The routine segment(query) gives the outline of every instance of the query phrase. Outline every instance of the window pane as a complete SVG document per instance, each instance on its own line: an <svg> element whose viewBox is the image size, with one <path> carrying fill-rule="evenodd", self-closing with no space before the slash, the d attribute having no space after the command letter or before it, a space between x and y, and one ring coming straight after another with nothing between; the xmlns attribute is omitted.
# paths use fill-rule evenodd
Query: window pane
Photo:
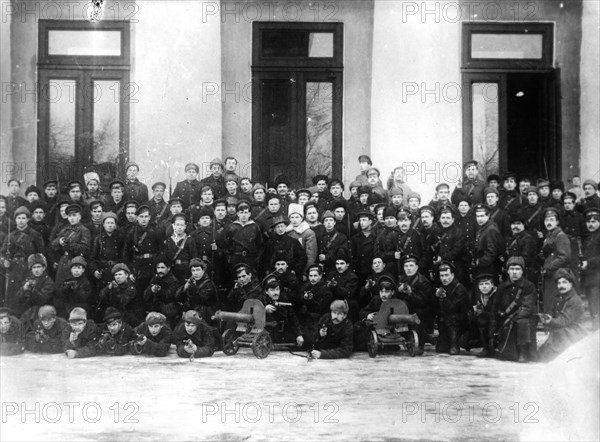
<svg viewBox="0 0 600 442"><path fill-rule="evenodd" d="M309 40L309 57L333 57L333 33L310 33Z"/></svg>
<svg viewBox="0 0 600 442"><path fill-rule="evenodd" d="M331 176L332 168L332 125L333 83L329 82L306 82L306 178L308 180L317 175L322 174Z"/></svg>
<svg viewBox="0 0 600 442"><path fill-rule="evenodd" d="M61 183L65 183L71 179L71 170L74 166L75 156L75 120L76 98L76 80L49 80L47 97L49 102L49 144L48 148L49 152L49 178L59 177Z"/></svg>
<svg viewBox="0 0 600 442"><path fill-rule="evenodd" d="M303 31L285 30L266 30L262 32L262 55L265 57L308 57L308 47L309 33Z"/></svg>
<svg viewBox="0 0 600 442"><path fill-rule="evenodd" d="M498 59L542 59L542 50L543 36L540 34L492 34L485 33L481 34L472 34L471 58Z"/></svg>
<svg viewBox="0 0 600 442"><path fill-rule="evenodd" d="M58 30L50 30L48 33L48 55L55 55L86 56L121 56L121 31L100 31L96 30L84 31Z"/></svg>
<svg viewBox="0 0 600 442"><path fill-rule="evenodd" d="M119 152L120 89L120 81L108 80L110 81L94 81L93 116L93 159L95 164L99 166L105 165L107 170L110 169L109 164L116 164Z"/></svg>
<svg viewBox="0 0 600 442"><path fill-rule="evenodd" d="M473 83L472 88L473 124L473 158L482 165L482 172L486 178L490 174L499 174L499 135L498 130L499 124L498 87L498 83Z"/></svg>

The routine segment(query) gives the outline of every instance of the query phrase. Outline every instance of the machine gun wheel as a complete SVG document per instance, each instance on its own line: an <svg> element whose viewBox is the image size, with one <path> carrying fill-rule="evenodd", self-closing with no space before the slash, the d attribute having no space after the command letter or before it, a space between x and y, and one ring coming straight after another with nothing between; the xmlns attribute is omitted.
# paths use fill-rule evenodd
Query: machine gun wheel
<svg viewBox="0 0 600 442"><path fill-rule="evenodd" d="M371 358L375 358L377 356L378 350L378 339L377 334L375 331L371 331L369 338L368 344L367 345L368 353Z"/></svg>
<svg viewBox="0 0 600 442"><path fill-rule="evenodd" d="M222 336L223 344L223 353L229 356L236 354L239 348L239 346L236 341L236 335L235 330L229 329L224 332Z"/></svg>
<svg viewBox="0 0 600 442"><path fill-rule="evenodd" d="M256 358L263 359L267 357L270 353L273 348L273 345L271 337L268 331L263 330L254 337L251 347L254 354Z"/></svg>
<svg viewBox="0 0 600 442"><path fill-rule="evenodd" d="M414 330L412 330L408 332L407 342L406 345L408 352L411 357L413 357L417 354L417 350L419 346L419 340L417 332Z"/></svg>

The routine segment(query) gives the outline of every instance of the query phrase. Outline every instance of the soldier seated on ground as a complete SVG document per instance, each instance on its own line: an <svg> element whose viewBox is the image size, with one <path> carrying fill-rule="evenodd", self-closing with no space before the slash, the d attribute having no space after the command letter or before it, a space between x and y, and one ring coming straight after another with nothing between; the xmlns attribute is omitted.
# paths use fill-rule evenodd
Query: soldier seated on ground
<svg viewBox="0 0 600 442"><path fill-rule="evenodd" d="M494 351L493 332L490 332L490 325L492 313L492 307L497 287L494 285L494 275L483 273L478 275L476 279L477 283L473 293L472 306L472 311L469 312L470 324L469 331L461 336L461 346L465 348L482 347L482 351L475 355L479 357L494 357Z"/></svg>
<svg viewBox="0 0 600 442"><path fill-rule="evenodd" d="M192 276L183 285L178 288L175 296L178 302L182 304L185 310L193 310L197 311L203 320L212 325L212 317L218 308L217 303L217 288L207 273L207 262L197 258L193 258L190 262L190 267Z"/></svg>
<svg viewBox="0 0 600 442"><path fill-rule="evenodd" d="M575 277L569 269L561 268L555 272L555 278L558 294L556 297L552 315L543 313L539 315L542 323L550 332L548 339L542 346L539 351L540 359L547 361L553 359L572 345L584 337L586 333L582 325L584 310L584 304L574 288Z"/></svg>
<svg viewBox="0 0 600 442"><path fill-rule="evenodd" d="M131 273L128 267L123 263L119 263L114 265L111 270L114 280L100 292L99 299L102 306L113 307L125 313L125 321L131 323L137 323L135 312L128 308L129 304L136 298L136 290L134 285L129 276Z"/></svg>
<svg viewBox="0 0 600 442"><path fill-rule="evenodd" d="M88 320L86 311L82 308L76 306L71 312L69 316L69 321L70 327L63 330L62 340L65 353L69 359L76 358L85 358L95 356L97 352L96 344L100 336L98 328L93 320Z"/></svg>
<svg viewBox="0 0 600 442"><path fill-rule="evenodd" d="M101 325L101 336L97 343L98 355L104 355L121 356L129 353L130 342L135 337L131 326L123 321L123 315L120 311L113 307L108 307L104 316L104 324Z"/></svg>
<svg viewBox="0 0 600 442"><path fill-rule="evenodd" d="M156 312L149 312L146 317L144 322L137 326L134 330L136 337L130 346L130 352L134 355L149 355L163 357L167 355L171 346L172 336L172 332L170 328L166 323L166 318L163 314Z"/></svg>
<svg viewBox="0 0 600 442"><path fill-rule="evenodd" d="M178 357L195 358L211 357L215 350L214 334L212 328L201 319L196 311L190 310L183 314L182 320L173 332L173 342L177 348L177 353Z"/></svg>
<svg viewBox="0 0 600 442"><path fill-rule="evenodd" d="M86 312L91 313L90 301L91 295L91 285L85 274L87 263L83 256L76 256L70 262L70 269L71 277L64 280L58 290L57 296L58 300L57 305L60 306L58 310L60 315L65 316L74 308L77 307L85 308Z"/></svg>
<svg viewBox="0 0 600 442"><path fill-rule="evenodd" d="M19 354L23 352L25 347L24 346L22 329L20 321L14 316L9 308L5 307L0 307L0 356L9 356Z"/></svg>
<svg viewBox="0 0 600 442"><path fill-rule="evenodd" d="M265 305L266 319L266 328L270 333L274 343L290 343L294 342L299 346L303 345L304 339L300 325L289 298L284 294L281 293L281 288L279 280L274 276L267 278L264 284L264 291L258 299Z"/></svg>
<svg viewBox="0 0 600 442"><path fill-rule="evenodd" d="M347 301L337 300L331 303L330 308L331 312L322 316L319 321L317 330L314 336L314 346L309 355L316 359L338 359L350 357L353 350L353 327L351 322L347 317L349 307Z"/></svg>
<svg viewBox="0 0 600 442"><path fill-rule="evenodd" d="M38 318L34 321L32 329L27 332L25 338L25 348L29 351L39 353L63 353L63 346L62 337L64 330L70 330L69 324L65 319L58 317L55 307L51 305L45 305L40 307L37 313Z"/></svg>

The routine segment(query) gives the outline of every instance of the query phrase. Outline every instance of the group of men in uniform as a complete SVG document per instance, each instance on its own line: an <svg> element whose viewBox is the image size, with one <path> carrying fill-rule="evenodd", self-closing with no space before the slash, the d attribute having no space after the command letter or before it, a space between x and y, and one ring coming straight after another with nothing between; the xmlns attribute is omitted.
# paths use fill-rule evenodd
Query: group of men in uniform
<svg viewBox="0 0 600 442"><path fill-rule="evenodd" d="M565 191L564 183L538 179L535 184L510 172L480 180L477 161L464 164L465 176L453 190L445 182L436 185L434 198L428 204L393 172L385 188L368 155L359 156L360 173L349 186L350 199L343 198L344 182L318 174L310 188L292 190L289 179L281 174L270 186L237 176L235 158L212 160L209 176L199 181L199 166L191 162L185 166L185 178L165 200L166 184L158 181L149 188L138 179L139 165L127 163L125 180L111 181L105 194L100 188L100 177L94 171L84 174L84 183L71 181L62 195L58 181L46 181L41 188L30 186L21 197L19 181L9 180L9 195L0 197L0 303L5 308L0 316L20 323L22 342L34 349L45 317L65 327L55 335L70 357L97 354L97 348L110 347L115 355L152 347L152 354L165 355L165 343L176 343L179 356L208 357L218 346L220 325L213 317L218 309L238 311L246 299L261 299L273 320L281 324L281 340L308 347L316 357L343 357L366 346L365 333L382 303L391 297L401 299L419 319L415 324L421 354L427 342L434 344L438 352L460 354L460 348L482 347L480 357L496 356L522 361L537 359L536 331L539 325L565 336L578 336L584 311L579 292L587 297L590 315L597 327L600 283L600 200L594 180L586 180L578 193ZM554 338L552 350L555 354L569 340ZM91 345L79 342L89 332ZM111 345L103 345L99 336L106 336ZM10 326L2 327L4 343ZM325 340L334 347L319 348Z"/></svg>

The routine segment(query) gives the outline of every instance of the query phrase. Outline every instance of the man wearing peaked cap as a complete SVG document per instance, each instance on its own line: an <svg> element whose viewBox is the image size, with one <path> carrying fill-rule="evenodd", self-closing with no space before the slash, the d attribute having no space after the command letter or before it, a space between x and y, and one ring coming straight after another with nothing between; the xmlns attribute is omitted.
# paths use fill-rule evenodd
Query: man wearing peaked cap
<svg viewBox="0 0 600 442"><path fill-rule="evenodd" d="M213 192L214 199L216 200L224 197L227 192L225 185L225 179L223 175L223 171L224 167L222 160L219 158L214 158L210 163L209 167L211 174L201 180L202 185L208 185L212 188Z"/></svg>
<svg viewBox="0 0 600 442"><path fill-rule="evenodd" d="M70 312L68 320L70 328L63 331L62 340L66 355L69 359L76 358L83 358L92 357L97 354L97 344L100 337L100 331L94 321L88 318L86 310L80 307L75 307Z"/></svg>
<svg viewBox="0 0 600 442"><path fill-rule="evenodd" d="M502 267L502 259L505 249L505 240L497 226L491 219L489 206L483 204L479 204L474 207L476 222L477 236L474 254L474 261L472 264L472 272L476 273L490 273L496 275L500 275Z"/></svg>
<svg viewBox="0 0 600 442"><path fill-rule="evenodd" d="M143 321L144 313L136 301L138 299L136 289L130 278L131 271L125 263L117 263L112 267L111 272L114 278L106 287L101 290L99 296L101 309L113 307L122 312L124 321L130 324L135 324Z"/></svg>
<svg viewBox="0 0 600 442"><path fill-rule="evenodd" d="M199 203L201 196L201 190L203 183L198 180L199 168L197 164L193 163L187 163L184 169L185 175L185 179L177 183L175 188L170 196L170 203L174 197L181 198L182 202L183 210L186 210L195 204ZM223 178L219 173L222 183L222 191L219 195L223 194L225 188L224 185ZM215 188L211 185L216 196Z"/></svg>
<svg viewBox="0 0 600 442"><path fill-rule="evenodd" d="M112 307L108 307L105 312L103 319L104 323L101 328L101 337L98 342L98 353L115 356L121 356L129 353L129 347L134 335L132 327L123 321L124 315L119 309Z"/></svg>
<svg viewBox="0 0 600 442"><path fill-rule="evenodd" d="M458 205L458 200L461 196L467 198L471 205L482 203L485 199L483 192L486 186L485 182L479 178L478 171L479 163L473 159L465 163L463 169L463 175L462 179L458 184L452 193L451 200L454 205Z"/></svg>
<svg viewBox="0 0 600 442"><path fill-rule="evenodd" d="M307 264L307 257L306 252L301 244L298 240L291 237L286 233L286 229L290 222L288 218L282 215L278 215L273 217L269 236L262 259L262 267L265 269L271 269L273 257L279 254L285 254L288 263L289 269L295 273L296 277L301 277Z"/></svg>
<svg viewBox="0 0 600 442"><path fill-rule="evenodd" d="M600 209L592 207L584 211L585 222L587 233L583 241L582 248L582 260L581 264L582 278L582 288L588 300L590 311L595 327L598 328L599 316L600 278Z"/></svg>
<svg viewBox="0 0 600 442"><path fill-rule="evenodd" d="M177 356L188 358L198 358L209 357L213 355L215 348L215 344L212 330L200 317L197 312L193 310L188 310L183 315L182 320L173 332L173 342L176 346Z"/></svg>
<svg viewBox="0 0 600 442"><path fill-rule="evenodd" d="M330 271L327 277L327 283L332 292L335 299L344 299L348 300L350 307L350 316L351 320L358 319L358 313L359 307L357 299L358 293L358 277L351 268L351 260L348 251L344 248L339 248L335 255L335 270Z"/></svg>

